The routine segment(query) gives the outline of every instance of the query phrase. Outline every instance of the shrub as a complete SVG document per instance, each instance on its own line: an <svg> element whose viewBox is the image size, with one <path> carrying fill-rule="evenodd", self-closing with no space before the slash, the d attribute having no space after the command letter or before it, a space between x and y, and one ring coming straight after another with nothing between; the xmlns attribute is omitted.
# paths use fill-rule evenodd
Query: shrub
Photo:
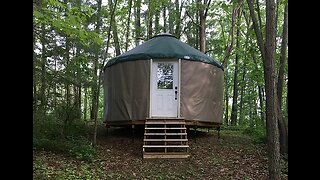
<svg viewBox="0 0 320 180"><path fill-rule="evenodd" d="M250 126L246 128L243 131L243 133L250 136L254 138L254 142L257 143L266 143L267 141L266 133L266 129L263 127L254 127Z"/></svg>

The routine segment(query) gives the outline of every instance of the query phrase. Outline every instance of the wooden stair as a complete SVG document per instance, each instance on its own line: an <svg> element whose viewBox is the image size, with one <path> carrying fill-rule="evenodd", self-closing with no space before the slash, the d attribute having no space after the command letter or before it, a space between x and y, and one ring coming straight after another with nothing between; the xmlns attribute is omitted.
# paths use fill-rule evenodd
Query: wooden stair
<svg viewBox="0 0 320 180"><path fill-rule="evenodd" d="M187 132L185 123L184 119L156 119L152 118L145 121L144 143L143 146L143 159L158 158L189 158L189 148L187 136Z"/></svg>

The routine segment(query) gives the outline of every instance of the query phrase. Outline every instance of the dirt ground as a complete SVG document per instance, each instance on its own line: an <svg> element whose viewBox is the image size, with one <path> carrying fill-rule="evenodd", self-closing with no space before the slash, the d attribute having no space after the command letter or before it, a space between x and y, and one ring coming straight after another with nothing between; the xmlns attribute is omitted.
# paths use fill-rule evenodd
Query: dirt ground
<svg viewBox="0 0 320 180"><path fill-rule="evenodd" d="M42 169L41 173L45 172L47 177L52 177L48 179L149 179L247 179L267 179L267 162L266 149L265 145L257 144L253 143L251 138L238 132L224 131L220 131L220 139L218 139L218 134L216 130L210 130L210 132L202 131L189 131L188 136L191 156L186 159L154 159L142 160L143 129L135 130L135 137L132 138L131 129L117 128L110 128L107 135L105 130L99 132L97 141L98 145L98 155L97 160L91 163L75 160L69 157L47 152L34 152L34 166L38 159L42 159L46 164L37 169ZM287 175L283 173L282 179L288 179ZM65 173L64 177L60 174L58 173ZM65 172L69 169L69 172Z"/></svg>

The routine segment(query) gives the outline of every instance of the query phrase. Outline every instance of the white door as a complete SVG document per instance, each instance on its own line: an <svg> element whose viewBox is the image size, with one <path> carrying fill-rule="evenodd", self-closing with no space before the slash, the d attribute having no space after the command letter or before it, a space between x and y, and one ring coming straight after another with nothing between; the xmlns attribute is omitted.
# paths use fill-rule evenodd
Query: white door
<svg viewBox="0 0 320 180"><path fill-rule="evenodd" d="M178 88L178 84L179 79L178 74L179 69L178 65L178 61L153 61L152 65L152 69L151 94L151 117L178 117L178 94L179 96Z"/></svg>

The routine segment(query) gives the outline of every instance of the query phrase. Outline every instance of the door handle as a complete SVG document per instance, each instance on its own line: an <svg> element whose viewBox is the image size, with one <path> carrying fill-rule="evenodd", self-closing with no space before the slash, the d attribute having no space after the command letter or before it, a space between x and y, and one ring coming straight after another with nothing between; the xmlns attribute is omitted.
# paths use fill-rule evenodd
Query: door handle
<svg viewBox="0 0 320 180"><path fill-rule="evenodd" d="M177 86L175 86L175 100L177 100Z"/></svg>

